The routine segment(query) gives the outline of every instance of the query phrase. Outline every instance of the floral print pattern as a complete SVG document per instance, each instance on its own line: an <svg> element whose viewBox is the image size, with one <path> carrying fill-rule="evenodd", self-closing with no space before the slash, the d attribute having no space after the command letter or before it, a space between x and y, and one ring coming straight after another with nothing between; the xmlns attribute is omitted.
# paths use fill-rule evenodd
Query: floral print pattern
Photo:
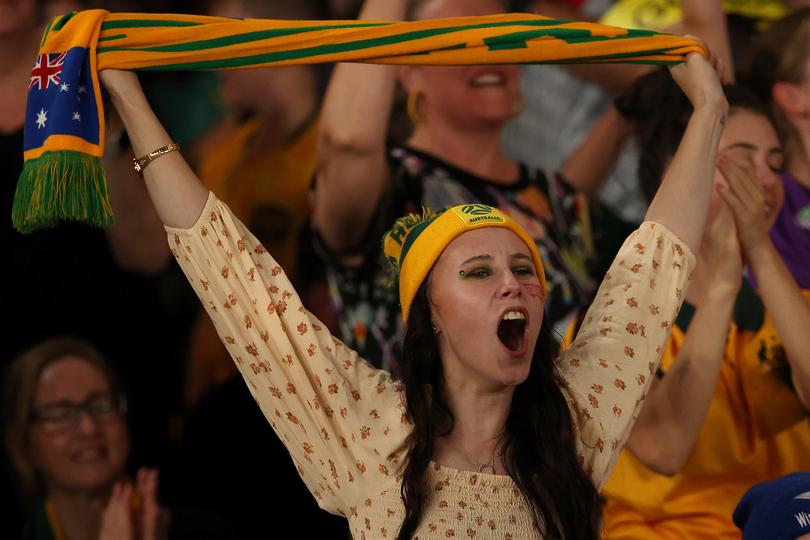
<svg viewBox="0 0 810 540"><path fill-rule="evenodd" d="M412 424L406 413L403 386L385 371L376 369L333 336L304 308L282 269L252 235L212 193L198 222L187 230L167 228L171 249L204 306L261 410L288 450L304 482L323 509L347 517L354 538L395 538L403 517L400 486ZM659 360L695 261L693 254L664 226L647 222L626 241L604 281L575 341L558 359L565 384L564 389L579 433L578 452L583 466L601 488L625 440ZM452 470L433 463L426 478L432 493L415 538L496 536L506 538L540 538L527 505L510 477Z"/></svg>

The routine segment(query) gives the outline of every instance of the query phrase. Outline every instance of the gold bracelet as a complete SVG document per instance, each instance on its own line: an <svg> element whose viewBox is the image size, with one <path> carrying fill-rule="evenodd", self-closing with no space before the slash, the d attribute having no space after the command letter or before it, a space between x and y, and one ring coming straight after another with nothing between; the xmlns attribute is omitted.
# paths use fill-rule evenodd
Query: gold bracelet
<svg viewBox="0 0 810 540"><path fill-rule="evenodd" d="M181 149L180 148L179 144L171 143L147 154L140 158L133 157L133 166L135 171L142 176L142 172L149 163L159 157L173 151Z"/></svg>

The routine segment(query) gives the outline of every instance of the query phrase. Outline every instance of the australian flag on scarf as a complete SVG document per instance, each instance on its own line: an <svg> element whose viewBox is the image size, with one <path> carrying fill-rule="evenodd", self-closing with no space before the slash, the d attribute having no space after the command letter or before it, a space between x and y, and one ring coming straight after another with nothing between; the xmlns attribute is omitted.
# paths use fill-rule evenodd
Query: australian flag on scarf
<svg viewBox="0 0 810 540"><path fill-rule="evenodd" d="M64 53L39 54L32 70L29 87L24 134L24 151L40 148L50 135L65 135L74 136L94 145L99 145L99 125L98 110L91 75L89 50L82 47L74 47Z"/></svg>

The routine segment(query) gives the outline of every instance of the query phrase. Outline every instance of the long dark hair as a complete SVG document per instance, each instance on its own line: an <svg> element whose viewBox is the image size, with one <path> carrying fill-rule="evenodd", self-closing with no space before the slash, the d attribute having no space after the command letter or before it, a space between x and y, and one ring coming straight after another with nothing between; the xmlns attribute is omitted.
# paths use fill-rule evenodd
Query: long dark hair
<svg viewBox="0 0 810 540"><path fill-rule="evenodd" d="M528 378L515 389L505 428L505 467L534 511L535 519L547 539L596 539L599 533L599 501L595 486L580 464L575 449L575 430L569 408L561 390L564 383L559 374L555 362L559 349L547 318L543 323L534 353ZM443 373L437 340L432 330L426 279L415 296L411 308L400 361L400 374L405 387L408 413L414 424L411 447L404 473L401 492L405 508L405 517L398 535L399 540L410 539L419 525L424 509L426 494L423 479L434 452L436 438L449 434L454 427L454 418L443 392Z"/></svg>

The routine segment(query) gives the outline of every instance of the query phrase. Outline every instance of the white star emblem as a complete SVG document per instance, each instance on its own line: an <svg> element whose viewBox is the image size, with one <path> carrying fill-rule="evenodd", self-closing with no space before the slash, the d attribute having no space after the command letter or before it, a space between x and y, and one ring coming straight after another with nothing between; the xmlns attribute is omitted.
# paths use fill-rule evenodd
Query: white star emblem
<svg viewBox="0 0 810 540"><path fill-rule="evenodd" d="M86 87L82 85L80 85L78 91L78 93L86 93Z"/></svg>
<svg viewBox="0 0 810 540"><path fill-rule="evenodd" d="M74 112L73 115L72 119L74 120L81 121L81 117L79 112Z"/></svg>
<svg viewBox="0 0 810 540"><path fill-rule="evenodd" d="M69 84L65 83L62 83L60 86L60 92L65 92L69 91Z"/></svg>
<svg viewBox="0 0 810 540"><path fill-rule="evenodd" d="M37 115L36 124L38 125L38 129L40 129L44 127L46 122L47 122L47 113L43 108Z"/></svg>

